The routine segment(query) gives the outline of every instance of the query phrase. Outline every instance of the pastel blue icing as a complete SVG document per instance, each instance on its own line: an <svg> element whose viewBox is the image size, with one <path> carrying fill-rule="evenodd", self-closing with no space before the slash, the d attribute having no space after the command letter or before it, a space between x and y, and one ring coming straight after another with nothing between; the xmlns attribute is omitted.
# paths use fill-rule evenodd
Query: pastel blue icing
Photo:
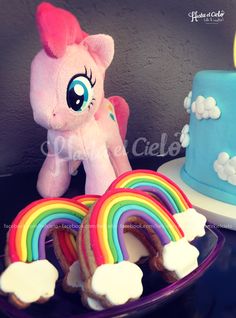
<svg viewBox="0 0 236 318"><path fill-rule="evenodd" d="M182 167L181 174L182 179L190 186L194 189L210 197L232 204L236 205L236 186L232 185L226 181L220 179L214 169L213 165L220 152L227 152L231 158L236 155L236 72L230 71L217 71L207 70L198 72L195 76L193 81L192 98L191 104L200 94L206 98L210 96L214 98L221 111L221 115L219 119L206 119L198 120L192 110L190 116L190 143L186 150L186 158L185 165Z"/></svg>

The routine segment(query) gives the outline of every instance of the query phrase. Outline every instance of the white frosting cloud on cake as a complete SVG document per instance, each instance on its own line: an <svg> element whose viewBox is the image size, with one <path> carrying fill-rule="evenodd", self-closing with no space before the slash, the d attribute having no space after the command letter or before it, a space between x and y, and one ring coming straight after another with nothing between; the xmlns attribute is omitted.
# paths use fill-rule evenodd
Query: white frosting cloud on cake
<svg viewBox="0 0 236 318"><path fill-rule="evenodd" d="M203 215L199 213L194 209L193 208L189 208L189 209L181 213L177 213L173 215L173 216L183 231L187 240L190 241L194 240L197 237L201 237L205 235L205 225L207 221L206 217Z"/></svg>
<svg viewBox="0 0 236 318"><path fill-rule="evenodd" d="M17 262L10 264L2 274L0 278L0 289L5 293L10 293L14 294L19 300L25 303L31 303L43 298L47 299L53 296L55 288L55 284L58 278L58 271L49 261L45 260L39 260L31 263Z"/></svg>
<svg viewBox="0 0 236 318"><path fill-rule="evenodd" d="M221 114L221 110L220 109L216 104L216 100L212 97L208 97L206 98L202 96L198 96L194 102L192 104L191 108L193 113L195 113L196 117L198 120L205 119L217 119L219 118Z"/></svg>
<svg viewBox="0 0 236 318"><path fill-rule="evenodd" d="M187 238L183 238L177 241L173 241L163 247L163 255L162 253L163 260L163 264L166 269L170 271L174 271L176 274L178 278L182 278L189 274L191 272L198 267L198 263L197 259L199 255L199 253L198 249L189 243L186 239Z"/></svg>
<svg viewBox="0 0 236 318"><path fill-rule="evenodd" d="M190 91L188 95L185 97L184 102L184 108L186 109L187 113L190 113L192 95L192 91Z"/></svg>
<svg viewBox="0 0 236 318"><path fill-rule="evenodd" d="M188 124L184 125L184 126L181 132L180 141L182 147L184 148L188 147L190 142L189 129L189 125Z"/></svg>
<svg viewBox="0 0 236 318"><path fill-rule="evenodd" d="M214 163L214 169L220 179L229 183L235 186L236 186L236 156L232 157L227 153L225 152L221 152L218 156L217 160Z"/></svg>
<svg viewBox="0 0 236 318"><path fill-rule="evenodd" d="M105 296L110 303L115 305L119 305L124 304L130 299L136 299L140 297L143 291L142 280L143 273L141 269L135 264L128 261L123 261L116 264L104 264L96 268L92 278L91 285L92 289L96 294L101 296Z"/></svg>

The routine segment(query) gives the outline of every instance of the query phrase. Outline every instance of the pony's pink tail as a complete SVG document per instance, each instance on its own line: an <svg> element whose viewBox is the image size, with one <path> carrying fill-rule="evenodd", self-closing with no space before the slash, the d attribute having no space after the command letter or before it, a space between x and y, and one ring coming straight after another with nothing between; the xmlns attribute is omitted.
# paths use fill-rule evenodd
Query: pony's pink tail
<svg viewBox="0 0 236 318"><path fill-rule="evenodd" d="M121 137L124 142L126 136L129 114L130 113L128 104L123 97L117 96L112 96L107 99L113 104L114 107L117 120Z"/></svg>

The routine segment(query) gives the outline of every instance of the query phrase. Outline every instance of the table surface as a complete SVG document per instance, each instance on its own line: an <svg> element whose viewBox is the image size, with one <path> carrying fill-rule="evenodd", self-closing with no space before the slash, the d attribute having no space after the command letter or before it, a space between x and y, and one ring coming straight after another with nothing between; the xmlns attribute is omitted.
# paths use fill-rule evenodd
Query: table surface
<svg viewBox="0 0 236 318"><path fill-rule="evenodd" d="M224 247L214 265L189 289L176 299L152 313L148 313L148 317L161 317L201 318L205 317L210 318L236 318L236 232L228 230L221 229L226 239ZM37 173L27 173L0 178L1 199L1 210L0 225L2 229L0 232L0 254L4 253L5 242L8 226L16 214L25 206L32 201L40 198L36 190L35 186L37 178ZM171 158L146 157L148 158L140 158L131 163L134 169L141 168L157 170L158 166ZM70 187L65 196L70 197L83 193L85 176L82 169L77 176L73 177ZM4 317L1 313L0 317Z"/></svg>

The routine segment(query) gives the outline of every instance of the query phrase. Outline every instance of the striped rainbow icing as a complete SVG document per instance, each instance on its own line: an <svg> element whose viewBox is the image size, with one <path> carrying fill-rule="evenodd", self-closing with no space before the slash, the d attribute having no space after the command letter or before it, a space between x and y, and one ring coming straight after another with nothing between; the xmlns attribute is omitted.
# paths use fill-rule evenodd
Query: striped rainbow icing
<svg viewBox="0 0 236 318"><path fill-rule="evenodd" d="M128 254L125 246L123 233L124 225L130 217L139 217L147 224L152 227L158 237L163 245L180 240L184 235L182 231L172 216L162 205L149 195L140 191L128 189L113 189L104 194L95 204L89 220L90 236L90 243L92 247L96 264L97 266L109 263L111 264L120 262L124 260L128 260ZM83 252L85 255L86 251L83 247ZM82 235L84 235L84 229L82 229Z"/></svg>
<svg viewBox="0 0 236 318"><path fill-rule="evenodd" d="M149 170L133 170L123 174L114 181L111 185L109 189L120 188L125 188L136 189L144 191L149 193L157 197L168 210L171 214L180 213L185 211L192 207L192 206L188 199L181 189L171 180L162 174L161 173Z"/></svg>
<svg viewBox="0 0 236 318"><path fill-rule="evenodd" d="M62 254L68 266L70 266L75 262L78 260L76 244L76 236L71 233L65 230L61 229L54 231L54 237L56 236L57 240L59 244L58 244L57 248L60 248ZM100 196L98 195L91 195L87 194L89 195L80 195L73 198L75 201L86 206L88 208L90 208L97 200Z"/></svg>
<svg viewBox="0 0 236 318"><path fill-rule="evenodd" d="M69 267L75 262L78 260L77 252L76 247L76 237L71 233L63 229L57 229L56 231L55 229L53 236L54 240L56 240L57 244L57 248L61 251L60 255Z"/></svg>
<svg viewBox="0 0 236 318"><path fill-rule="evenodd" d="M45 259L45 241L48 234L52 228L58 225L65 225L77 230L85 215L87 215L89 209L84 205L70 199L56 198L58 199L41 199L30 204L18 214L12 223L8 238L8 253L11 263L19 261L24 262L30 262L38 260Z"/></svg>
<svg viewBox="0 0 236 318"><path fill-rule="evenodd" d="M72 199L75 200L77 202L78 202L88 207L89 208L96 202L99 197L100 199L100 196L98 195L87 194L83 195L76 196Z"/></svg>

